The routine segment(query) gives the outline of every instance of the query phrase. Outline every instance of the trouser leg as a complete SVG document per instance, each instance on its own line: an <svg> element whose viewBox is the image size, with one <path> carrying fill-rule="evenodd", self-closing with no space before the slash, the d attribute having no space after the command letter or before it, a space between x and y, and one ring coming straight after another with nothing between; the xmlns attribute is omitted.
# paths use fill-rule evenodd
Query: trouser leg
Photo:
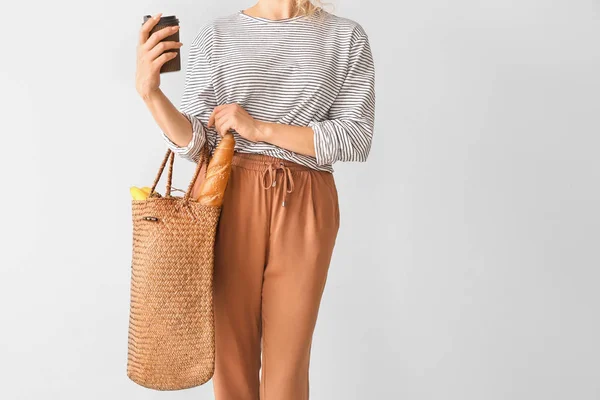
<svg viewBox="0 0 600 400"><path fill-rule="evenodd" d="M275 187L271 219L271 232L262 292L262 317L263 345L261 386L260 391L262 400L306 400L309 396L309 375L310 349L320 303L339 226L339 212L335 185L332 175L326 172L308 171L292 172L294 183L293 193L288 195L285 207L281 207L282 185Z"/></svg>
<svg viewBox="0 0 600 400"><path fill-rule="evenodd" d="M257 400L259 396L259 384L261 321L261 293L268 233L267 196L272 195L260 186L260 173L234 166L227 187L215 244L214 293L215 323L215 373L213 379L213 385L216 400Z"/></svg>

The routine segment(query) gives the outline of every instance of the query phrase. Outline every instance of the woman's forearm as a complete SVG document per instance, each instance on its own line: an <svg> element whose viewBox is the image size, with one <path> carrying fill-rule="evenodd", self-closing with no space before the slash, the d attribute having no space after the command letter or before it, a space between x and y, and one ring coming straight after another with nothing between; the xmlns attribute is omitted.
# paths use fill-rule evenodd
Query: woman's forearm
<svg viewBox="0 0 600 400"><path fill-rule="evenodd" d="M143 98L146 105L160 128L171 141L181 147L188 145L192 138L192 126L189 120L182 114L178 110L164 94L159 88L147 96Z"/></svg>
<svg viewBox="0 0 600 400"><path fill-rule="evenodd" d="M315 157L314 132L311 127L287 125L262 121L256 121L257 127L260 133L259 138L260 141L266 142L297 153Z"/></svg>

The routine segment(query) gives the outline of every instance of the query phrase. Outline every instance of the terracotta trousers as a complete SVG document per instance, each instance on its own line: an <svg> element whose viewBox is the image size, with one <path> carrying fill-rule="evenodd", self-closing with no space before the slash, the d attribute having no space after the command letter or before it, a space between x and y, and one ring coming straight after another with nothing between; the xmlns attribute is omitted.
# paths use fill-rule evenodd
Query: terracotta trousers
<svg viewBox="0 0 600 400"><path fill-rule="evenodd" d="M216 357L213 384L216 400L304 400L309 398L309 364L311 345L319 307L339 226L339 213L337 192L332 174L315 170L269 156L235 153L231 176L227 188L215 245L214 302L215 315Z"/></svg>

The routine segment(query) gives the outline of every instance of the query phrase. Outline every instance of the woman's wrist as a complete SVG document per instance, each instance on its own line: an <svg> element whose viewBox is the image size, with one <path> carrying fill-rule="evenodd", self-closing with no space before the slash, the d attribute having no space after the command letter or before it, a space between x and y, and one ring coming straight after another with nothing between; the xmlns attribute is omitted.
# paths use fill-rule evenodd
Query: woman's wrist
<svg viewBox="0 0 600 400"><path fill-rule="evenodd" d="M315 157L314 131L311 127L305 126L298 126L255 120L254 126L255 130L253 141L259 141L267 143L301 154Z"/></svg>
<svg viewBox="0 0 600 400"><path fill-rule="evenodd" d="M144 102L148 105L154 103L156 99L162 95L162 92L160 88L157 88L143 94L141 94L141 96Z"/></svg>
<svg viewBox="0 0 600 400"><path fill-rule="evenodd" d="M255 141L270 143L270 139L272 136L274 124L269 122L263 121L255 120L256 135L255 136L257 140Z"/></svg>

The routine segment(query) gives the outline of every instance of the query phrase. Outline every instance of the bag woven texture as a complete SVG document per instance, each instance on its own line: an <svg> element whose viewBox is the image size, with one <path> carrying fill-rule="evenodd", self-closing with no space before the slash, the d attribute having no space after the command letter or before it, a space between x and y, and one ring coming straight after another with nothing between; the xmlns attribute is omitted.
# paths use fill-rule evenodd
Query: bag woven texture
<svg viewBox="0 0 600 400"><path fill-rule="evenodd" d="M133 232L127 372L128 377L139 385L156 390L172 390L185 389L203 384L212 377L214 370L213 262L215 235L221 207L205 206L192 199L190 195L202 168L206 171L208 152L204 151L185 195L181 197L171 196L172 171L175 154L168 149L147 200L132 200ZM169 167L166 191L164 197L154 191L168 161Z"/></svg>

